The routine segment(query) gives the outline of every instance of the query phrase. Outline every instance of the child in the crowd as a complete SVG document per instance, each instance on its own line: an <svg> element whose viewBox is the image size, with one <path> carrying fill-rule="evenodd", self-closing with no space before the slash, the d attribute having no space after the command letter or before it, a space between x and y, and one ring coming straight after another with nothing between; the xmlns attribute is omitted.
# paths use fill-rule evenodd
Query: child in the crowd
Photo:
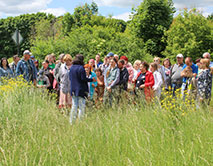
<svg viewBox="0 0 213 166"><path fill-rule="evenodd" d="M89 61L90 69L91 67L91 72L95 72L95 60L94 59L90 59Z"/></svg>
<svg viewBox="0 0 213 166"><path fill-rule="evenodd" d="M159 98L160 98L162 89L161 90L162 83L163 85L162 75L161 75L159 71L158 73L158 64L156 63L151 63L150 66L150 70L153 74L154 78L154 84L153 89L156 97Z"/></svg>
<svg viewBox="0 0 213 166"><path fill-rule="evenodd" d="M184 75L185 79L186 82L182 84L182 95L184 95L184 91L187 90L188 90L188 93L190 93L192 88L192 79L193 75L192 68L189 66L187 66L181 73L181 75Z"/></svg>
<svg viewBox="0 0 213 166"><path fill-rule="evenodd" d="M89 93L88 96L90 100L93 100L93 96L95 91L95 89L97 86L97 82L98 81L94 82L88 82ZM94 77L97 81L97 79L97 77L95 73L91 71L91 68L89 64L86 64L84 67L86 72L86 76L89 78L93 79Z"/></svg>
<svg viewBox="0 0 213 166"><path fill-rule="evenodd" d="M95 72L97 76L97 85L95 89L96 93L97 93L97 97L96 102L103 102L104 90L105 87L104 82L104 77L102 73L102 70L99 68L98 67L95 71Z"/></svg>
<svg viewBox="0 0 213 166"><path fill-rule="evenodd" d="M196 89L194 85L193 84L194 81L197 76L198 72L198 67L197 65L193 63L193 61L191 57L186 57L184 66L183 66L181 74L181 77L183 77L183 81L181 91L182 97L185 98L185 96L184 91L188 90L188 93L193 93L191 92L195 93L194 95L190 95L191 97L196 96Z"/></svg>
<svg viewBox="0 0 213 166"><path fill-rule="evenodd" d="M192 69L190 66L188 66L182 71L182 75L183 73L187 79L191 78L193 76Z"/></svg>

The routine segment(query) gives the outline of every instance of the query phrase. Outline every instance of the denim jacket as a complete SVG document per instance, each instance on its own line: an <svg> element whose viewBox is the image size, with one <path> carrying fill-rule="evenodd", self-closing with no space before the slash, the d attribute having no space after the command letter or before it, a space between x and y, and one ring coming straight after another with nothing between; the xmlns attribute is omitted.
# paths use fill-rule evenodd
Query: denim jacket
<svg viewBox="0 0 213 166"><path fill-rule="evenodd" d="M14 76L12 70L9 68L8 67L5 71L5 69L0 67L0 79L2 77L6 77L10 78Z"/></svg>
<svg viewBox="0 0 213 166"><path fill-rule="evenodd" d="M104 79L106 89L108 87L114 88L119 82L120 80L120 71L118 67L117 66L112 69L110 69L110 67L107 68L104 74Z"/></svg>
<svg viewBox="0 0 213 166"><path fill-rule="evenodd" d="M30 79L30 74L28 68L27 62L23 59L21 59L18 63L16 69L16 76L23 75L23 78L28 81L36 80L37 75L36 70L36 68L32 60L29 59L28 61L30 66L32 70L32 80L28 80Z"/></svg>

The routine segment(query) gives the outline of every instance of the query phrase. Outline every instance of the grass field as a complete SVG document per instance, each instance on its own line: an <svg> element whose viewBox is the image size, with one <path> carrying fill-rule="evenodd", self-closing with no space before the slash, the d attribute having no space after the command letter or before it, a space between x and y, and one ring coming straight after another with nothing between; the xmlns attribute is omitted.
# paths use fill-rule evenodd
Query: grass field
<svg viewBox="0 0 213 166"><path fill-rule="evenodd" d="M48 97L44 91L28 87L26 88L20 84L11 83L12 88L9 92L2 88L0 94L0 119L1 123L0 128L0 165L4 166L19 165L45 165L49 166L56 165L65 165L118 166L130 165L179 166L185 165L190 166L209 166L213 165L213 109L210 107L203 109L194 109L194 107L180 105L179 108L186 108L183 113L174 112L175 108L170 110L164 110L158 103L147 106L142 100L136 105L132 104L124 99L123 104L115 105L110 108L87 108L87 116L83 121L79 122L72 126L69 123L69 118L66 114L61 114L56 108L55 102Z"/></svg>

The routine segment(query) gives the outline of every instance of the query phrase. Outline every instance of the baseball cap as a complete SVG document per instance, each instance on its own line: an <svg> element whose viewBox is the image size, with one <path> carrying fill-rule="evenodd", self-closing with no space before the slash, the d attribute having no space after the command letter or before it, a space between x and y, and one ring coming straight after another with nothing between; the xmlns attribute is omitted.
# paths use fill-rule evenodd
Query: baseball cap
<svg viewBox="0 0 213 166"><path fill-rule="evenodd" d="M128 62L128 58L126 56L122 56L121 55L120 60L124 60Z"/></svg>
<svg viewBox="0 0 213 166"><path fill-rule="evenodd" d="M111 52L107 54L107 57L113 57L114 55L115 54Z"/></svg>
<svg viewBox="0 0 213 166"><path fill-rule="evenodd" d="M175 57L178 58L182 58L185 57L181 54L179 54Z"/></svg>
<svg viewBox="0 0 213 166"><path fill-rule="evenodd" d="M23 53L23 55L27 55L25 54L31 55L31 52L29 50L25 50Z"/></svg>
<svg viewBox="0 0 213 166"><path fill-rule="evenodd" d="M33 59L36 57L32 55L30 58Z"/></svg>

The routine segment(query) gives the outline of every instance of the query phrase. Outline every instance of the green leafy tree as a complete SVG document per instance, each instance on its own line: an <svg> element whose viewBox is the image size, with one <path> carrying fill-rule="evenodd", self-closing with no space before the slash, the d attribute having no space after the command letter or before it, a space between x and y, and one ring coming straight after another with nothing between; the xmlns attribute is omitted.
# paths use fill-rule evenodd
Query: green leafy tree
<svg viewBox="0 0 213 166"><path fill-rule="evenodd" d="M38 20L44 19L48 19L53 17L53 15L48 15L45 13L37 13L35 14L26 14L14 17L9 17L5 19L0 19L0 34L1 38L0 43L0 58L5 57L10 57L17 53L17 48L13 40L12 41L12 36L16 29L18 28L23 38L23 41L20 46L20 51L22 52L26 49L30 49L31 45L30 39L32 34L32 28Z"/></svg>
<svg viewBox="0 0 213 166"><path fill-rule="evenodd" d="M68 35L69 31L70 33L73 26L74 28L75 22L73 16L68 12L63 16L62 21L62 34L64 35Z"/></svg>
<svg viewBox="0 0 213 166"><path fill-rule="evenodd" d="M37 39L42 40L48 40L50 38L57 39L55 38L61 37L62 26L61 21L62 23L62 18L58 17L60 18L52 18L51 20L47 19L43 19L36 22L32 29L33 35L31 35L31 43L33 43L33 41Z"/></svg>
<svg viewBox="0 0 213 166"><path fill-rule="evenodd" d="M145 60L149 60L150 56L146 53L145 53L143 48L144 46L143 40L136 38L128 33L117 32L115 28L111 27L107 27L95 26L92 27L87 25L80 28L72 30L69 34L70 35L63 38L59 38L54 40L50 38L46 41L37 39L34 43L34 45L32 48L33 54L42 59L48 54L53 52L57 55L63 52L71 54L73 56L79 53L83 54L85 57L85 61L87 61L91 58L94 58L98 52L102 57L106 57L107 53L111 51L120 55L127 55L131 61L138 59Z"/></svg>
<svg viewBox="0 0 213 166"><path fill-rule="evenodd" d="M103 16L101 16L93 15L91 18L89 25L94 26L99 26L113 28L118 32L124 32L126 30L127 24L125 21L117 19L111 18L107 18Z"/></svg>
<svg viewBox="0 0 213 166"><path fill-rule="evenodd" d="M82 6L77 6L79 7L75 8L73 16L75 21L76 26L79 27L80 27L84 25L89 24L89 22L91 18L91 16L97 14L98 12L98 7L96 3L94 2L93 1L91 5L90 5L87 3L86 3Z"/></svg>
<svg viewBox="0 0 213 166"><path fill-rule="evenodd" d="M137 9L133 11L132 21L130 22L130 26L133 33L138 37L143 39L145 43L145 48L147 52L153 55L161 56L161 52L165 49L166 43L162 42L162 38L164 35L164 31L168 30L170 25L171 25L173 18L173 14L175 11L172 0L144 0Z"/></svg>
<svg viewBox="0 0 213 166"><path fill-rule="evenodd" d="M168 44L165 51L163 53L165 56L173 58L179 53L182 53L185 57L188 56L193 58L194 60L201 57L203 53L208 51L208 52L212 53L213 51L213 23L212 21L207 19L199 12L195 9L194 9L190 11L185 10L175 18L172 24L170 29L165 33L167 38L167 42Z"/></svg>

